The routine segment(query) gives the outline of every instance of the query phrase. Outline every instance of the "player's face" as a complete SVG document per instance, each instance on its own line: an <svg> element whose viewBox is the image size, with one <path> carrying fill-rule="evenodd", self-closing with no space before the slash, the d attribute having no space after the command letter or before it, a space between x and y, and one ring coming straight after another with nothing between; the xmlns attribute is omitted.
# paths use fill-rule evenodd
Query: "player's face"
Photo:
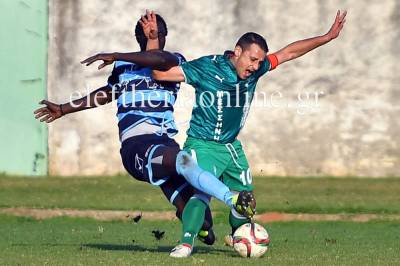
<svg viewBox="0 0 400 266"><path fill-rule="evenodd" d="M258 44L252 44L243 50L240 46L236 46L234 51L236 59L235 68L238 75L240 79L246 79L252 74L259 69L261 62L265 60L266 54L264 50L260 48Z"/></svg>

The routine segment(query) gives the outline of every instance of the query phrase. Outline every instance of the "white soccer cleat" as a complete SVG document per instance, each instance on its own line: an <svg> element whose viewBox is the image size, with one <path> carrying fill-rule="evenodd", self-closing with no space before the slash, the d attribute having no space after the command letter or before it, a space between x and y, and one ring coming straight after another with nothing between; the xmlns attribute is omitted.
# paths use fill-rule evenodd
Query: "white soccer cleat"
<svg viewBox="0 0 400 266"><path fill-rule="evenodd" d="M225 235L224 240L224 244L227 246L233 247L233 238L231 234L227 235Z"/></svg>
<svg viewBox="0 0 400 266"><path fill-rule="evenodd" d="M188 244L184 243L175 247L170 253L170 257L181 258L186 258L190 256L192 251L192 247Z"/></svg>

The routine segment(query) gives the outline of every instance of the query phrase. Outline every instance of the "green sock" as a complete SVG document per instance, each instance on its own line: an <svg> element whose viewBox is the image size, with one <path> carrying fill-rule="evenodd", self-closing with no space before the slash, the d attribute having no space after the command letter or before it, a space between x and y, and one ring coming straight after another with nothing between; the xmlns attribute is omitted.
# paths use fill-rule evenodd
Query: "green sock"
<svg viewBox="0 0 400 266"><path fill-rule="evenodd" d="M188 202L185 207L182 215L183 231L183 235L180 243L185 243L194 246L194 240L202 226L204 221L205 214L205 210L207 206L204 202L196 198L191 198Z"/></svg>
<svg viewBox="0 0 400 266"><path fill-rule="evenodd" d="M239 228L242 225L251 222L251 220L243 216L241 216L238 214L237 213L233 214L234 210L231 210L230 214L229 215L229 224L231 225L232 231L232 236L238 227Z"/></svg>

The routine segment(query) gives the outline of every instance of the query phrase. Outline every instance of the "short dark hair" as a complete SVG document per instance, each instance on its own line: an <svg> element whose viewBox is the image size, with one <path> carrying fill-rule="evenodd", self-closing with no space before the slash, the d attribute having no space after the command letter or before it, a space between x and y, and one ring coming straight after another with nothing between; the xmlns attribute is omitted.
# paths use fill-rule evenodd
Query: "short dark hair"
<svg viewBox="0 0 400 266"><path fill-rule="evenodd" d="M140 21L138 21L135 27L135 35L136 39L140 46L142 50L145 50L146 45L147 41L146 37L144 35L143 29L139 22ZM156 14L158 30L159 31L159 35L162 34L163 36L167 36L168 32L167 25L164 19L158 14Z"/></svg>
<svg viewBox="0 0 400 266"><path fill-rule="evenodd" d="M252 32L247 32L241 36L236 44L236 46L240 46L243 50L247 49L252 43L256 44L267 53L269 51L267 43L265 39L260 35L256 33Z"/></svg>

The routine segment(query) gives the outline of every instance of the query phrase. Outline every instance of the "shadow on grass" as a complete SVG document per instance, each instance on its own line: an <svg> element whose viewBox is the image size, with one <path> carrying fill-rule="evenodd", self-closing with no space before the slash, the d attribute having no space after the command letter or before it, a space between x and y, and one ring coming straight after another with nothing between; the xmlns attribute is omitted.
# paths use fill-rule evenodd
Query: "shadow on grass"
<svg viewBox="0 0 400 266"><path fill-rule="evenodd" d="M126 251L149 252L157 252L168 253L175 247L171 246L159 246L155 248L148 247L144 247L140 245L131 245L109 244L84 244L80 246L82 247L80 248L92 248L101 250L114 251ZM200 254L204 254L206 253L208 254L227 253L231 252L230 250L226 249L220 249L212 247L200 246L199 247L195 247L195 252Z"/></svg>

